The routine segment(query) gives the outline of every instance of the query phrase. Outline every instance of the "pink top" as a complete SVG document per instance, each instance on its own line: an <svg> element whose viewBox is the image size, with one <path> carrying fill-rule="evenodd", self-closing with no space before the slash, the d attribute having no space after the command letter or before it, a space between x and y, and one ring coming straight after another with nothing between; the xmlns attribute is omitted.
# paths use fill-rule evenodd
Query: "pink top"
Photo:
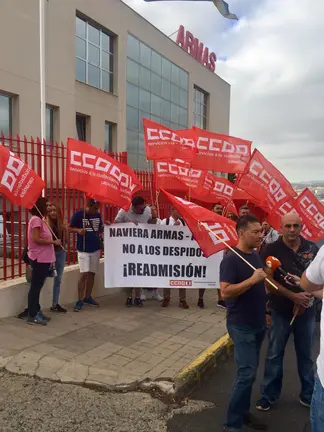
<svg viewBox="0 0 324 432"><path fill-rule="evenodd" d="M33 216L29 221L28 230L28 257L33 261L37 259L37 262L42 263L54 263L56 259L55 260L54 244L44 245L40 245L35 243L32 239L32 229L36 228L40 228L40 238L50 240L53 238L51 233L47 225L37 216Z"/></svg>

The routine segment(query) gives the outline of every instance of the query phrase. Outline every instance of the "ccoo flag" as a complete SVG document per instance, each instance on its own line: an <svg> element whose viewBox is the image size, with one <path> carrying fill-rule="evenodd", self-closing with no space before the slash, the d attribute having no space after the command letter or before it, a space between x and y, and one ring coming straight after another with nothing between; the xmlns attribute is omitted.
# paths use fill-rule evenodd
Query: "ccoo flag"
<svg viewBox="0 0 324 432"><path fill-rule="evenodd" d="M229 19L238 20L238 18L236 15L229 12L229 5L223 0L143 0L147 2L162 1L212 1L215 5L220 13L226 18Z"/></svg>

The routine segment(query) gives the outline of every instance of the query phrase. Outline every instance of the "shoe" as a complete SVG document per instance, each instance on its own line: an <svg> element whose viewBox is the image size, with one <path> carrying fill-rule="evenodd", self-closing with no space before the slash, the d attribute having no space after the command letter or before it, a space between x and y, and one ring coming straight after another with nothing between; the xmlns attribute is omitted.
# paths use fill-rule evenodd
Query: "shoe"
<svg viewBox="0 0 324 432"><path fill-rule="evenodd" d="M269 411L271 408L271 403L267 399L263 397L264 398L259 399L256 403L256 409L258 409L260 411Z"/></svg>
<svg viewBox="0 0 324 432"><path fill-rule="evenodd" d="M35 317L28 317L27 322L30 325L40 325L45 326L47 325L47 321L44 320L42 316L41 317L39 311Z"/></svg>
<svg viewBox="0 0 324 432"><path fill-rule="evenodd" d="M143 307L143 303L140 297L136 297L134 300L134 306L139 307Z"/></svg>
<svg viewBox="0 0 324 432"><path fill-rule="evenodd" d="M147 299L145 294L143 293L141 293L140 298L140 300L145 301L147 300L145 299Z"/></svg>
<svg viewBox="0 0 324 432"><path fill-rule="evenodd" d="M307 400L302 400L301 397L299 401L301 405L307 408L310 408L311 404L312 403L305 401Z"/></svg>
<svg viewBox="0 0 324 432"><path fill-rule="evenodd" d="M84 298L83 303L92 306L99 307L99 303L92 298L92 296L87 297L89 298Z"/></svg>
<svg viewBox="0 0 324 432"><path fill-rule="evenodd" d="M201 298L198 299L197 307L202 308L200 309L204 309L205 305L204 307L204 300Z"/></svg>
<svg viewBox="0 0 324 432"><path fill-rule="evenodd" d="M169 306L170 300L168 299L164 299L161 306L164 307L164 308Z"/></svg>
<svg viewBox="0 0 324 432"><path fill-rule="evenodd" d="M62 307L58 304L55 305L50 308L50 309L52 312L63 313L67 313L67 310Z"/></svg>
<svg viewBox="0 0 324 432"><path fill-rule="evenodd" d="M22 319L24 320L28 319L28 308L27 308L17 316L18 319Z"/></svg>
<svg viewBox="0 0 324 432"><path fill-rule="evenodd" d="M76 303L76 304L73 310L74 312L78 312L81 311L82 307L83 309L84 303L82 300L78 300Z"/></svg>
<svg viewBox="0 0 324 432"><path fill-rule="evenodd" d="M152 299L154 299L160 302L163 301L164 298L160 294L158 291L154 291L152 295Z"/></svg>
<svg viewBox="0 0 324 432"><path fill-rule="evenodd" d="M133 302L131 297L128 297L126 301L125 306L130 307L134 306L133 305Z"/></svg>
<svg viewBox="0 0 324 432"><path fill-rule="evenodd" d="M185 309L189 309L189 305L187 304L186 300L183 300L179 301L179 307Z"/></svg>
<svg viewBox="0 0 324 432"><path fill-rule="evenodd" d="M47 322L51 321L51 317L44 315L42 311L40 309L39 314L42 318L43 320Z"/></svg>
<svg viewBox="0 0 324 432"><path fill-rule="evenodd" d="M226 309L226 304L224 300L219 300L217 304L217 307L224 309Z"/></svg>
<svg viewBox="0 0 324 432"><path fill-rule="evenodd" d="M243 423L248 427L255 430L263 430L263 431L268 429L267 425L261 422L257 417L250 413L249 413L244 416Z"/></svg>

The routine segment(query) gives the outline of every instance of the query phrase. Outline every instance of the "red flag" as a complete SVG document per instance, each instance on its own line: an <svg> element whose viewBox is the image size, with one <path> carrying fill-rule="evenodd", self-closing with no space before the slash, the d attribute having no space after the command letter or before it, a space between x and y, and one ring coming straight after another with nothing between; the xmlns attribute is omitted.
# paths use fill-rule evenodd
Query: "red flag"
<svg viewBox="0 0 324 432"><path fill-rule="evenodd" d="M248 201L252 203L258 204L260 202L249 194L245 191L239 188L236 188L233 193L233 199L236 200L244 200Z"/></svg>
<svg viewBox="0 0 324 432"><path fill-rule="evenodd" d="M193 138L186 138L181 136L176 132L156 122L143 118L144 138L146 150L146 156L147 160L181 159L189 161L193 160L196 152Z"/></svg>
<svg viewBox="0 0 324 432"><path fill-rule="evenodd" d="M307 218L311 223L314 226L319 230L319 239L324 236L324 206L307 187L298 197L296 200L296 204L298 205L298 209L300 213L305 219Z"/></svg>
<svg viewBox="0 0 324 432"><path fill-rule="evenodd" d="M141 184L133 170L128 166L113 159L99 149L94 147L88 143L69 138L68 145L66 176L66 183L67 187L80 190L86 193L89 197L97 199L104 203L109 203L120 207L126 210L129 208L133 194L142 188Z"/></svg>
<svg viewBox="0 0 324 432"><path fill-rule="evenodd" d="M172 204L178 211L185 221L204 254L207 257L216 253L226 248L224 244L201 224L207 224L208 228L230 246L233 247L238 243L238 238L235 227L236 223L226 218L218 215L213 212L195 204L178 197L176 197L163 190L164 193Z"/></svg>
<svg viewBox="0 0 324 432"><path fill-rule="evenodd" d="M191 192L191 197L200 201L210 203L215 203L219 201L223 204L227 202L232 199L233 194L235 187L230 181L225 178L219 177L212 174L206 171L204 182L202 188L198 189L193 189Z"/></svg>
<svg viewBox="0 0 324 432"><path fill-rule="evenodd" d="M163 189L181 191L196 190L201 192L207 172L201 170L191 169L189 162L178 159L171 160L170 158L165 160L156 160L154 163L154 172L156 184L156 189Z"/></svg>
<svg viewBox="0 0 324 432"><path fill-rule="evenodd" d="M296 193L287 179L282 175L280 171L273 166L259 151L255 149L247 167L247 173L240 176L237 186L245 191L257 200L259 206L265 209L270 213L277 207L296 195Z"/></svg>
<svg viewBox="0 0 324 432"><path fill-rule="evenodd" d="M237 216L238 216L238 212L235 205L233 201L231 201L233 200L229 201L226 208L226 212L225 216L227 216L231 213L233 213Z"/></svg>
<svg viewBox="0 0 324 432"><path fill-rule="evenodd" d="M266 219L269 224L275 229L280 232L281 228L281 221L282 217L288 213L292 212L297 214L301 219L303 223L303 228L301 234L305 239L315 241L319 240L319 230L311 224L308 218L303 216L300 211L296 200L292 198L290 200L285 202L275 209L273 213L269 214Z"/></svg>
<svg viewBox="0 0 324 432"><path fill-rule="evenodd" d="M220 134L219 134L194 127L192 129L186 130L178 130L177 133L181 136L194 141L197 152L191 166L198 169L218 171L229 173L243 173L251 156L251 141Z"/></svg>
<svg viewBox="0 0 324 432"><path fill-rule="evenodd" d="M7 148L1 145L0 148L0 175L1 179L0 192L10 201L14 204L28 208L32 208L39 197L43 188L45 187L44 181L24 162Z"/></svg>

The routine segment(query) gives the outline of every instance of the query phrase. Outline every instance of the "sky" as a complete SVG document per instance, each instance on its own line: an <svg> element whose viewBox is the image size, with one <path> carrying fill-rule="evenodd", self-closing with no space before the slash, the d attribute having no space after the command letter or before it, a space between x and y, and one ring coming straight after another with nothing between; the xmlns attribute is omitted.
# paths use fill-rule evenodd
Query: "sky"
<svg viewBox="0 0 324 432"><path fill-rule="evenodd" d="M241 19L237 22L223 18L211 2L170 2L146 3L142 0L122 0L167 35L174 33L181 23L197 37L217 55L216 73L231 84L231 105L230 134L253 141L253 145L259 149L291 182L301 181L324 180L324 51L322 46L324 38L324 0L227 0L231 11Z"/></svg>

